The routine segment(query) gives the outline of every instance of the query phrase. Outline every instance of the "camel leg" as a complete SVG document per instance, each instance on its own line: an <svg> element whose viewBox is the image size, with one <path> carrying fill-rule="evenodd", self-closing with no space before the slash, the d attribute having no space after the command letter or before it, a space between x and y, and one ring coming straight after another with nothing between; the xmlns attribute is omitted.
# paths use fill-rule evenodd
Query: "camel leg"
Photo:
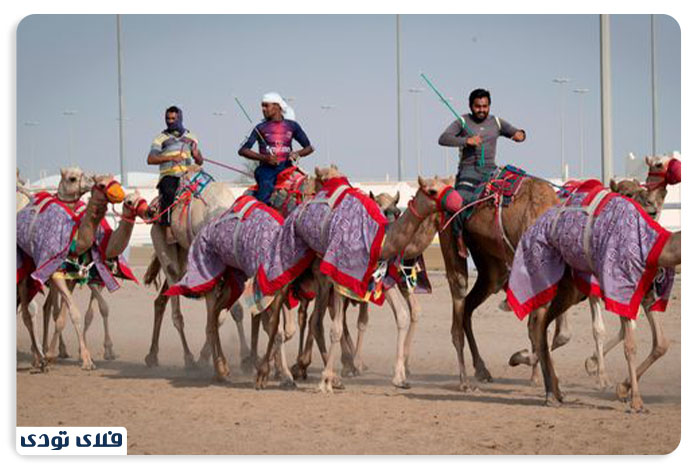
<svg viewBox="0 0 696 468"><path fill-rule="evenodd" d="M48 340L50 319L55 315L55 311L57 311L59 306L57 294L54 288L49 287L47 296L43 306L43 319L42 342L42 349L45 354L48 350Z"/></svg>
<svg viewBox="0 0 696 468"><path fill-rule="evenodd" d="M451 330L452 342L455 348L459 367L459 377L460 383L458 388L462 391L468 391L470 388L466 372L464 357L465 336L464 331L464 313L468 279L467 265L465 261L458 261L458 255L455 241L452 234L452 228L451 226L440 233L440 245L445 265L448 282L452 299L452 321Z"/></svg>
<svg viewBox="0 0 696 468"><path fill-rule="evenodd" d="M340 343L343 330L344 302L347 300L339 294L334 292L331 305L329 309L332 320L332 324L330 332L330 346L325 367L322 372L319 386L319 390L323 393L333 393L333 384L337 376L334 371L334 362Z"/></svg>
<svg viewBox="0 0 696 468"><path fill-rule="evenodd" d="M421 311L419 302L416 297L416 295L412 293L405 288L400 288L401 293L409 306L410 320L406 336L404 347L404 361L405 373L407 377L410 375L409 359L413 339Z"/></svg>
<svg viewBox="0 0 696 468"><path fill-rule="evenodd" d="M563 396L560 391L557 378L551 357L549 348L547 330L549 325L553 318L549 311L549 306L545 305L536 310L536 318L534 322L534 340L536 352L539 359L544 380L546 395L545 405L550 406L559 406L563 400Z"/></svg>
<svg viewBox="0 0 696 468"><path fill-rule="evenodd" d="M165 281L157 297L154 302L154 322L150 350L148 354L145 358L146 365L149 367L155 367L159 365L158 361L159 339L163 318L169 298L169 296L165 296L164 293L168 288L169 286L167 281Z"/></svg>
<svg viewBox="0 0 696 468"><path fill-rule="evenodd" d="M92 370L96 368L86 343L79 310L73 299L71 289L64 279L53 276L50 281L56 288L62 299L62 305L61 309L69 311L70 317L77 335L83 370ZM56 333L54 333L54 342L59 335L63 328L59 329L56 323ZM51 348L54 349L53 342Z"/></svg>
<svg viewBox="0 0 696 468"><path fill-rule="evenodd" d="M391 288L385 292L385 297L389 304L394 314L397 327L397 353L392 384L398 388L409 389L410 387L406 380L404 351L407 327L409 317L402 302L401 302L397 288Z"/></svg>
<svg viewBox="0 0 696 468"><path fill-rule="evenodd" d="M631 399L630 407L632 412L642 412L644 408L642 399L639 392L638 383L638 378L635 365L636 353L636 346L634 330L630 325L630 319L621 316L621 322L624 333L624 351L629 372L629 377L627 381L617 385L617 396L621 399L626 398L625 392L627 383L630 385Z"/></svg>
<svg viewBox="0 0 696 468"><path fill-rule="evenodd" d="M220 287L216 287L205 295L207 313L206 330L206 339L211 349L215 372L214 379L218 381L225 381L229 375L230 371L222 349L219 333L219 316L222 309L222 303L221 298L222 292Z"/></svg>
<svg viewBox="0 0 696 468"><path fill-rule="evenodd" d="M604 341L606 334L605 327L602 316L602 309L598 299L593 297L589 297L592 319L593 336L595 343L595 353L593 357L596 364L596 374L598 378L598 387L602 389L612 385L607 375L604 356ZM589 359L586 362L586 369L588 372L592 369L587 368Z"/></svg>
<svg viewBox="0 0 696 468"><path fill-rule="evenodd" d="M288 389L296 388L296 384L292 375L288 367L285 351L285 342L284 331L288 329L279 320L278 329L275 334L274 343L274 349L272 353L273 358L276 369L276 377L280 379L281 381L280 387ZM270 332L269 311L267 311L262 314L267 318L263 321L265 330L269 336L272 336ZM283 309L287 308L283 304Z"/></svg>
<svg viewBox="0 0 696 468"><path fill-rule="evenodd" d="M104 360L114 360L116 356L113 349L113 344L109 330L109 307L107 302L101 293L102 288L97 286L90 286L91 291L90 300L90 307L88 307L88 312L92 309L91 305L94 300L97 304L102 317L104 329ZM85 334L88 326L87 323L87 314L85 317Z"/></svg>
<svg viewBox="0 0 696 468"><path fill-rule="evenodd" d="M179 334L184 352L185 367L190 369L192 368L196 368L196 364L192 353L189 348L184 331L184 321L180 306L180 296L173 296L171 299L172 319L175 328Z"/></svg>
<svg viewBox="0 0 696 468"><path fill-rule="evenodd" d="M280 310L286 299L289 286L285 286L277 293L270 307L265 313L270 313L268 329L270 333L266 352L262 360L257 367L257 375L255 387L258 390L266 387L270 370L270 358L276 344L275 339L279 326Z"/></svg>
<svg viewBox="0 0 696 468"><path fill-rule="evenodd" d="M642 363L636 368L636 381L638 381L651 365L663 356L667 351L669 347L669 341L665 338L662 322L662 313L656 312L646 311L646 315L650 324L652 335L652 349L650 353ZM628 379L617 387L617 393L620 398L627 398L631 383ZM636 326L628 326L632 332ZM634 323L635 321L630 321Z"/></svg>
<svg viewBox="0 0 696 468"><path fill-rule="evenodd" d="M357 376L358 372L354 362L356 351L356 346L352 339L347 322L347 313L350 302L349 300L344 301L343 320L343 334L341 338L341 359L342 367L341 376Z"/></svg>
<svg viewBox="0 0 696 468"><path fill-rule="evenodd" d="M41 370L42 372L47 370L47 360L43 352L38 346L34 326L34 318L29 310L28 289L28 280L24 279L19 283L18 288L17 295L20 302L20 309L23 321L29 333L31 341L31 349L33 358L32 362L32 366Z"/></svg>
<svg viewBox="0 0 696 468"><path fill-rule="evenodd" d="M555 327L554 336L551 347L552 351L558 348L563 346L569 342L571 338L571 333L567 314L562 314L555 319L556 326Z"/></svg>
<svg viewBox="0 0 696 468"><path fill-rule="evenodd" d="M283 315L284 333L284 337L283 341L289 341L293 337L296 332L297 328L297 324L294 316L292 312L288 307L284 306L282 309Z"/></svg>
<svg viewBox="0 0 696 468"><path fill-rule="evenodd" d="M326 347L324 339L323 324L323 319L331 293L331 284L323 274L319 274L317 268L317 275L315 275L317 288L317 294L315 298L313 311L309 319L310 324L310 329L301 355L298 356L297 361L292 367L291 371L294 377L306 379L307 374L307 370L311 362L314 340L316 340L324 363L326 363Z"/></svg>
<svg viewBox="0 0 696 468"><path fill-rule="evenodd" d="M368 308L368 303L361 303L359 306L359 313L357 323L358 333L354 361L356 372L359 375L363 374L368 368L364 363L363 356L364 338L367 328L369 319Z"/></svg>
<svg viewBox="0 0 696 468"><path fill-rule="evenodd" d="M236 302L230 309L230 313L235 323L237 330L239 341L240 350L239 351L239 356L244 357L248 355L250 350L246 340L244 329L243 320L244 319L243 310L240 304Z"/></svg>
<svg viewBox="0 0 696 468"><path fill-rule="evenodd" d="M309 302L307 299L300 299L300 304L298 308L298 325L300 333L299 335L298 352L298 356L302 355L303 350L303 346L304 342L307 323L307 310Z"/></svg>
<svg viewBox="0 0 696 468"><path fill-rule="evenodd" d="M258 363L258 340L262 314L258 314L253 316L252 315L251 338L251 343L248 356L242 359L242 365L241 365L243 373L248 375L252 374L254 369Z"/></svg>

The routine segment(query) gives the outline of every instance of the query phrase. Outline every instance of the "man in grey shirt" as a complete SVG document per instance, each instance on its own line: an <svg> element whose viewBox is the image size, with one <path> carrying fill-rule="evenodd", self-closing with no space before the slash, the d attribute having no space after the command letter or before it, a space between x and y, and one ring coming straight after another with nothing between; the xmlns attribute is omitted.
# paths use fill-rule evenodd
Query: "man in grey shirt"
<svg viewBox="0 0 696 468"><path fill-rule="evenodd" d="M452 122L439 138L439 146L459 147L460 158L455 187L457 191L461 196L464 204L469 204L475 200L474 190L496 167L495 159L498 136L504 136L516 142L522 142L527 138L524 130L516 128L504 120L489 114L491 101L489 90L476 89L469 94L469 104L471 113L463 115L464 125L459 119ZM463 220L459 216L453 223L454 234L457 240L459 253L462 257L466 257L466 250L461 235L463 228Z"/></svg>
<svg viewBox="0 0 696 468"><path fill-rule="evenodd" d="M486 176L496 168L495 156L498 136L504 136L518 142L524 141L526 137L525 131L516 128L504 120L489 114L491 101L489 91L482 89L476 89L470 93L469 98L470 113L462 116L465 126L459 119L452 122L439 138L439 146L459 147L460 158L456 182L457 188L466 203L471 202L471 192Z"/></svg>

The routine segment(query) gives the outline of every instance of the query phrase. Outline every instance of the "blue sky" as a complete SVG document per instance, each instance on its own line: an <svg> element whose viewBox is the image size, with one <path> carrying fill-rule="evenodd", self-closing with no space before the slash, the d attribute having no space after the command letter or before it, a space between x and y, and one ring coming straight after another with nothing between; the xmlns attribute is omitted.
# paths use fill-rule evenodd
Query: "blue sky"
<svg viewBox="0 0 696 468"><path fill-rule="evenodd" d="M184 109L184 124L199 136L204 154L230 164L243 164L236 151L251 127L233 101L237 95L256 119L260 117L260 95L272 90L292 98L297 118L318 150L302 163L306 168L332 160L354 180L380 180L397 175L395 20L394 15L308 15L286 16L232 15L127 15L123 17L124 88L126 123L125 161L129 171L155 171L144 162L153 137L163 128L163 109L175 103ZM528 140L520 145L501 140L498 147L498 163L512 163L542 176L558 176L560 164L560 87L551 80L560 76L573 79L565 88L565 152L572 176L579 176L579 96L571 91L577 87L591 90L583 97L585 176L600 175L599 17L595 15L402 15L402 146L406 178L416 177L416 130L420 129L423 174L454 173L456 154L437 146L437 138L453 118L428 89L416 96L408 88L426 88L418 73L425 72L462 113L467 109L466 96L475 87L491 89L493 113L528 131ZM41 15L24 18L17 31L17 162L22 174L34 180L42 168L50 175L71 162L91 171L118 173L118 117L115 15ZM611 15L614 173L623 174L625 154L648 155L651 147L650 20L648 15ZM681 150L681 36L678 22L667 16L657 16L658 152ZM224 169L210 168L222 180L236 177ZM415 99L420 99L420 128L415 124ZM327 112L322 105L336 106Z"/></svg>

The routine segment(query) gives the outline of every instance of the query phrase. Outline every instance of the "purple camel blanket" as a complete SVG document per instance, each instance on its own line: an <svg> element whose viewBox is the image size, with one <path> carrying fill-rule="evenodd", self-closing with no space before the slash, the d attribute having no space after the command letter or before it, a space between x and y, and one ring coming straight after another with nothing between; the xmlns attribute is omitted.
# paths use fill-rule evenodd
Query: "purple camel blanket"
<svg viewBox="0 0 696 468"><path fill-rule="evenodd" d="M507 290L508 303L521 320L529 313L552 300L567 265L571 268L578 288L587 294L591 293L591 276L595 275L597 282L595 293L604 300L605 309L634 320L640 304L652 286L658 269L657 260L671 234L648 216L636 202L608 191L595 179L582 184L565 203L547 211L525 232L516 250ZM672 284L668 281L661 286L661 300L668 296Z"/></svg>
<svg viewBox="0 0 696 468"><path fill-rule="evenodd" d="M371 282L373 273L376 269L385 235L387 221L376 203L367 195L351 186L346 178L338 177L327 180L314 198L299 205L287 218L279 238L279 243L298 251L311 250L321 257L320 271L331 278L334 283L345 288L363 300L368 300L375 286Z"/></svg>
<svg viewBox="0 0 696 468"><path fill-rule="evenodd" d="M276 211L250 196L239 197L229 210L211 221L197 234L189 251L187 271L182 280L167 290L166 295L176 295L199 296L212 289L220 279L226 281L232 291L229 306L236 301L242 293L247 279L254 278L262 294L266 296L272 295L286 284L297 278L312 262L315 254L307 248L297 249L293 246L278 242L284 220Z"/></svg>
<svg viewBox="0 0 696 468"><path fill-rule="evenodd" d="M83 212L79 210L85 206L81 203L75 211L50 194L43 192L35 195L31 204L17 213L17 251L17 283L29 276L32 280L29 289L30 297L33 297L56 271L64 270L65 263L71 256L71 244L76 235ZM85 260L95 271L92 278L101 282L111 291L120 287L104 261L101 251L102 240L108 241L109 225L104 221L97 229L95 242ZM119 265L126 265L123 261ZM75 258L75 262L81 261Z"/></svg>

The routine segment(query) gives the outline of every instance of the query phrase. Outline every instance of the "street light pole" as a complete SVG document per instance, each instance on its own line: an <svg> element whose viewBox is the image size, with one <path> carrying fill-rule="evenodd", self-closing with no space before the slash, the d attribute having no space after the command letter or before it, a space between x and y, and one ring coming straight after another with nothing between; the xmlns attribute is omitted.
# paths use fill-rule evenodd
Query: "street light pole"
<svg viewBox="0 0 696 468"><path fill-rule="evenodd" d="M124 187L128 187L127 172L125 165L124 150L124 101L122 89L122 62L123 60L121 44L121 15L116 14L117 43L117 59L118 81L119 118L119 156L120 164L121 182Z"/></svg>
<svg viewBox="0 0 696 468"><path fill-rule="evenodd" d="M600 15L600 67L601 99L602 157L602 181L605 185L609 185L610 179L613 175L612 124L612 108L611 103L612 99L611 82L611 64L610 20L609 15Z"/></svg>
<svg viewBox="0 0 696 468"><path fill-rule="evenodd" d="M422 174L421 156L420 133L420 115L419 98L419 94L425 89L421 88L409 88L408 92L414 94L415 110L415 123L416 129L415 133L416 145L416 154L417 168L418 176Z"/></svg>
<svg viewBox="0 0 696 468"><path fill-rule="evenodd" d="M579 99L580 139L580 179L584 178L584 132L583 109L583 96L590 90L585 88L579 88L572 91L579 95Z"/></svg>
<svg viewBox="0 0 696 468"><path fill-rule="evenodd" d="M657 155L657 79L655 63L656 61L656 39L655 20L655 16L653 13L651 16L651 77L652 99L652 155Z"/></svg>
<svg viewBox="0 0 696 468"><path fill-rule="evenodd" d="M69 158L71 166L74 166L73 145L73 122L71 117L77 114L77 111L73 110L65 110L61 113L65 116L69 118Z"/></svg>
<svg viewBox="0 0 696 468"><path fill-rule="evenodd" d="M560 85L561 95L560 127L561 143L561 179L565 181L567 177L567 172L565 156L564 131L564 123L565 101L565 84L571 81L569 78L560 77L562 78L554 78L552 81L555 83Z"/></svg>
<svg viewBox="0 0 696 468"><path fill-rule="evenodd" d="M329 135L328 126L329 128L328 119L328 112L336 107L333 105L321 105L322 110L326 111L326 116L324 124L324 133L326 148L326 159L327 165L330 164L330 156L329 139Z"/></svg>
<svg viewBox="0 0 696 468"><path fill-rule="evenodd" d="M403 181L403 165L401 139L401 76L400 57L401 53L400 38L400 15L396 14L396 56L397 94L397 138L398 172L398 180Z"/></svg>

